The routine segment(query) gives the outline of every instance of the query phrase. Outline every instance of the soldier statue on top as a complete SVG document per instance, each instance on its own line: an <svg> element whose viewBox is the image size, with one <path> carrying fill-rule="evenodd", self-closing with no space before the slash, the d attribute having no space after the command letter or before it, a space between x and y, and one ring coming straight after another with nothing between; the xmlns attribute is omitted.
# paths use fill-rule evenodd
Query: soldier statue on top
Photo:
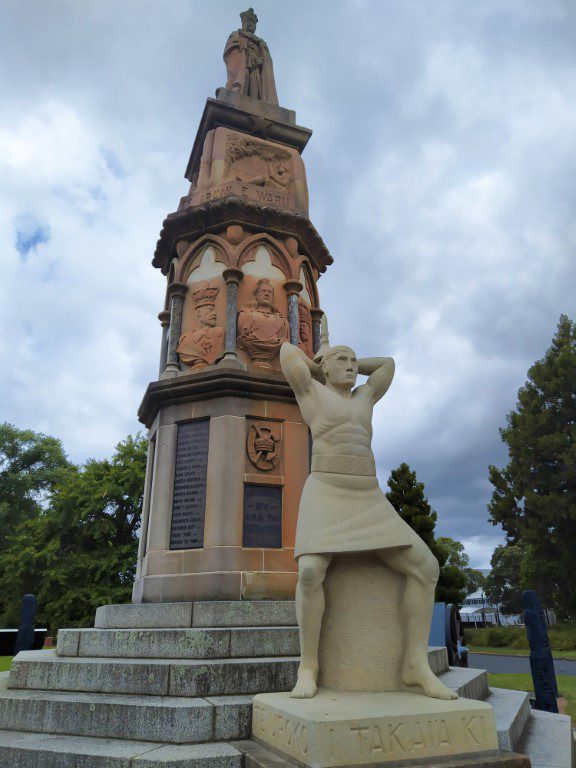
<svg viewBox="0 0 576 768"><path fill-rule="evenodd" d="M240 14L243 28L231 33L227 41L223 55L227 71L227 79L226 88L237 93L277 105L278 101L275 84L272 61L266 42L254 34L258 19L253 9L250 8Z"/></svg>

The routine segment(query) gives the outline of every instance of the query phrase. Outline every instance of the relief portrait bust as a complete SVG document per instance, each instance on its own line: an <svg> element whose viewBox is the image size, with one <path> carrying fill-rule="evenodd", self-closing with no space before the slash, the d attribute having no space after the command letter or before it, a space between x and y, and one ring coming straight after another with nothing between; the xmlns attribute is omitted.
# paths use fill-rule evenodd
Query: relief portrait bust
<svg viewBox="0 0 576 768"><path fill-rule="evenodd" d="M289 340L289 325L287 320L280 312L274 304L274 289L267 277L259 280L253 294L254 299L246 303L240 310L238 316L238 334L237 341L238 347L246 351L253 361L271 362L276 358L283 343Z"/></svg>
<svg viewBox="0 0 576 768"><path fill-rule="evenodd" d="M176 350L182 362L194 370L198 370L214 364L222 357L224 349L225 329L216 326L217 318L215 307L216 298L219 292L219 287L206 287L192 292L192 296L195 306L195 313L201 327L185 333L181 336Z"/></svg>

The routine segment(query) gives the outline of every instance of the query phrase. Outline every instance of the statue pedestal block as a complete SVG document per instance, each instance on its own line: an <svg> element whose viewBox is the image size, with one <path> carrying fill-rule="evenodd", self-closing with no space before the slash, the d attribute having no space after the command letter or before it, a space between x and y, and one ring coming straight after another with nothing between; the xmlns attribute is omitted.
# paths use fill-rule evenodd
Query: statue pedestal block
<svg viewBox="0 0 576 768"><path fill-rule="evenodd" d="M259 694L254 698L252 731L255 738L277 751L311 768L325 768L329 766L366 765L493 751L499 749L493 709L487 703L463 699L445 701L410 692L348 692L320 689L313 699L291 699L288 693Z"/></svg>

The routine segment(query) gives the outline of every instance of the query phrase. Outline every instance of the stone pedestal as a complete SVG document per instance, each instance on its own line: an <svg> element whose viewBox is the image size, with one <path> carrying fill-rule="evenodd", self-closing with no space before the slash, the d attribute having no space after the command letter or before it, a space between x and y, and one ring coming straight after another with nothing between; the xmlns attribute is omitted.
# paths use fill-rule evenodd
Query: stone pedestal
<svg viewBox="0 0 576 768"><path fill-rule="evenodd" d="M216 99L208 98L185 174L191 185L176 211L166 217L152 262L167 278L161 357L164 367L157 380L148 386L138 414L150 438L139 553L132 601L137 603L200 600L293 599L298 570L293 555L299 498L310 467L309 431L280 368L278 355L281 344L290 339L312 357L314 345L314 323L322 315L316 283L333 259L308 218L308 193L302 152L312 132L297 125L293 111L221 88Z"/></svg>
<svg viewBox="0 0 576 768"><path fill-rule="evenodd" d="M319 682L321 686L335 690L360 691L388 691L401 689L401 669L405 639L404 623L401 611L405 578L384 565L380 559L369 553L336 556L328 569L324 585L326 606L323 618L319 650L320 677Z"/></svg>
<svg viewBox="0 0 576 768"><path fill-rule="evenodd" d="M394 761L492 751L499 748L493 710L487 703L467 700L444 701L409 692L350 693L321 689L313 699L291 699L288 693L262 694L255 697L253 704L253 737L310 768L326 768L330 766L381 764Z"/></svg>

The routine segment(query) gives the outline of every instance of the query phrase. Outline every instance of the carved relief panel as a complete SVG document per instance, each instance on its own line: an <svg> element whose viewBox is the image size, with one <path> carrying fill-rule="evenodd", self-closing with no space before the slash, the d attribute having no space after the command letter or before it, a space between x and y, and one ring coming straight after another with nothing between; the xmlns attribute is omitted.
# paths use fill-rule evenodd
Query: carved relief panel
<svg viewBox="0 0 576 768"><path fill-rule="evenodd" d="M189 287L185 300L182 324L182 331L177 349L180 361L191 371L200 370L218 362L224 354L226 315L226 286L221 274L225 265L216 260L214 249L209 246L204 250L200 259L190 274L187 280Z"/></svg>
<svg viewBox="0 0 576 768"><path fill-rule="evenodd" d="M298 151L275 142L267 141L223 127L212 130L206 135L197 185L190 190L190 204L195 205L231 195L245 198L263 204L296 211L308 215L308 192L304 165Z"/></svg>
<svg viewBox="0 0 576 768"><path fill-rule="evenodd" d="M249 430L246 443L247 447L247 453L251 463L258 469L264 471L269 471L275 468L278 464L280 460L281 441L280 432L280 425L271 422L259 421L252 424Z"/></svg>

